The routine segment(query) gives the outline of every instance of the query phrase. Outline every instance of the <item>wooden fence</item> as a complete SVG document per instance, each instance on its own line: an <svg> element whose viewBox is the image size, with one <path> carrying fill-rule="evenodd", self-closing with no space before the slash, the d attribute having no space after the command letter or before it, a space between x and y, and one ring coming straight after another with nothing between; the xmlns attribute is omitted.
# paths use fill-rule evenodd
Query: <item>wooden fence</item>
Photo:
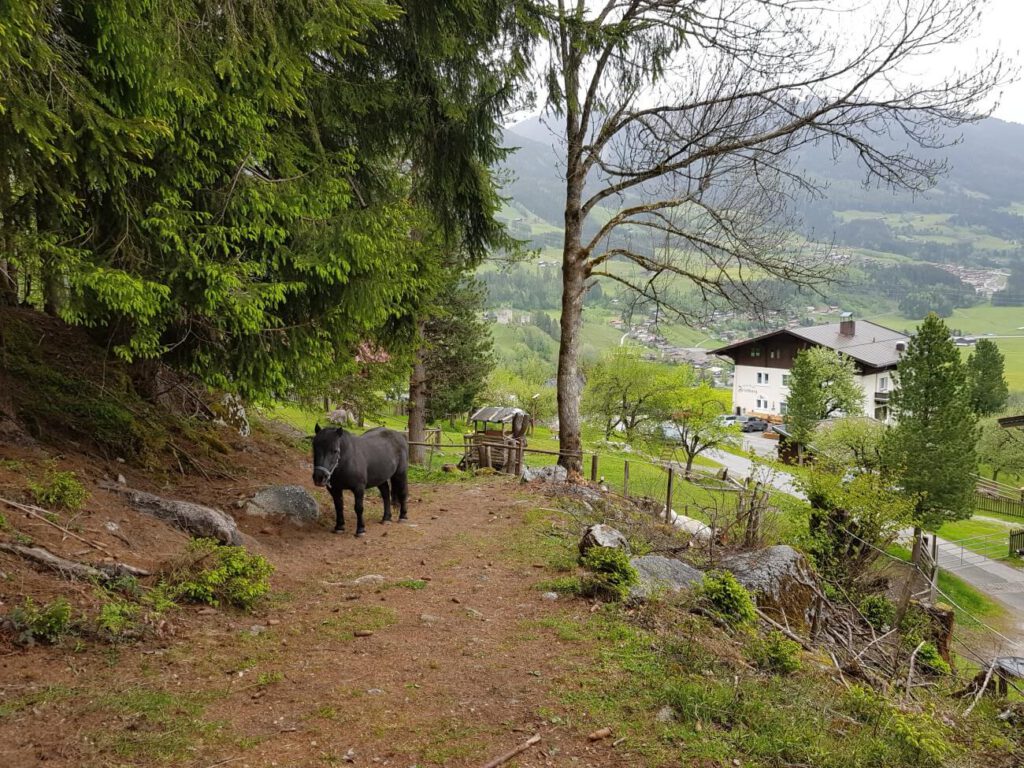
<svg viewBox="0 0 1024 768"><path fill-rule="evenodd" d="M1024 555L1024 529L1017 529L1011 531L1009 535L1009 552L1010 556L1020 555Z"/></svg>
<svg viewBox="0 0 1024 768"><path fill-rule="evenodd" d="M975 508L979 511L984 511L997 513L1005 515L1024 518L1024 502L1018 499L1014 499L1001 496L993 496L983 493L975 493Z"/></svg>

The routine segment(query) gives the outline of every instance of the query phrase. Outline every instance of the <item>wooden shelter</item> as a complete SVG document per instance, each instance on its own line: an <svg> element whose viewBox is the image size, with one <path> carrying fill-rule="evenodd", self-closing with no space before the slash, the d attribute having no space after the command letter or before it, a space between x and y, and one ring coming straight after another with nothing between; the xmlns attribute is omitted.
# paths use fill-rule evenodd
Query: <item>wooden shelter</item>
<svg viewBox="0 0 1024 768"><path fill-rule="evenodd" d="M469 417L474 431L464 435L464 454L459 464L461 469L488 467L511 474L520 474L523 466L523 451L526 446L525 435L530 422L529 416L522 408L487 406L479 409Z"/></svg>

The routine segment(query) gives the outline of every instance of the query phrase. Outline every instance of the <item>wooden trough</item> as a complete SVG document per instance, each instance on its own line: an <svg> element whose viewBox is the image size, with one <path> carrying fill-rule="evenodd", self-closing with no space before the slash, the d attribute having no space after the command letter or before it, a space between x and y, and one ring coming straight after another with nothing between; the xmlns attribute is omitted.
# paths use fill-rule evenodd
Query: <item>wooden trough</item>
<svg viewBox="0 0 1024 768"><path fill-rule="evenodd" d="M525 435L530 422L530 416L520 408L487 406L479 409L470 416L474 431L463 436L464 454L459 463L460 469L492 468L496 471L519 475L523 470L523 453L526 446Z"/></svg>

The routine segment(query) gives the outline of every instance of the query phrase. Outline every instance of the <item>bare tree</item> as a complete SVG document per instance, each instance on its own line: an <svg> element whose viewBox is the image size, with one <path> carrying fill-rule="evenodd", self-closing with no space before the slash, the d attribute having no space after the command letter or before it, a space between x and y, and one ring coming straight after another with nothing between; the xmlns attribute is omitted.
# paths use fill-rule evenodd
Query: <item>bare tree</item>
<svg viewBox="0 0 1024 768"><path fill-rule="evenodd" d="M565 190L562 315L558 378L561 463L572 471L579 471L580 434L578 365L583 297L592 278L615 280L679 319L692 321L716 303L760 304L754 285L775 278L813 286L831 278L837 265L828 256L795 246L792 204L796 196L820 194L822 183L801 173L794 163L795 150L810 143L829 142L834 152L855 151L869 181L913 191L927 189L946 168L940 152L949 129L980 118L979 107L1010 74L998 53L973 68L923 82L914 73L922 58L969 38L984 0L884 0L862 3L807 0L611 0L599 6L585 0L538 0L534 7L550 52L540 71L548 112L564 145Z"/></svg>

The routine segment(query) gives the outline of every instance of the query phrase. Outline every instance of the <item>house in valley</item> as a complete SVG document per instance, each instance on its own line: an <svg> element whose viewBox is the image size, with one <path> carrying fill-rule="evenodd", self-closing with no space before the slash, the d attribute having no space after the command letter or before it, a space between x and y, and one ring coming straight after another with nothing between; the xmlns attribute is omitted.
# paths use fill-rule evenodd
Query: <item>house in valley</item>
<svg viewBox="0 0 1024 768"><path fill-rule="evenodd" d="M816 346L829 348L849 356L855 361L858 381L864 392L864 414L886 422L890 419L889 396L893 389L896 366L909 341L905 334L865 320L856 321L850 313L844 313L839 322L809 327L788 327L729 344L707 353L731 359L735 365L733 380L733 411L740 415L754 415L768 418L785 416L790 369L798 352Z"/></svg>

